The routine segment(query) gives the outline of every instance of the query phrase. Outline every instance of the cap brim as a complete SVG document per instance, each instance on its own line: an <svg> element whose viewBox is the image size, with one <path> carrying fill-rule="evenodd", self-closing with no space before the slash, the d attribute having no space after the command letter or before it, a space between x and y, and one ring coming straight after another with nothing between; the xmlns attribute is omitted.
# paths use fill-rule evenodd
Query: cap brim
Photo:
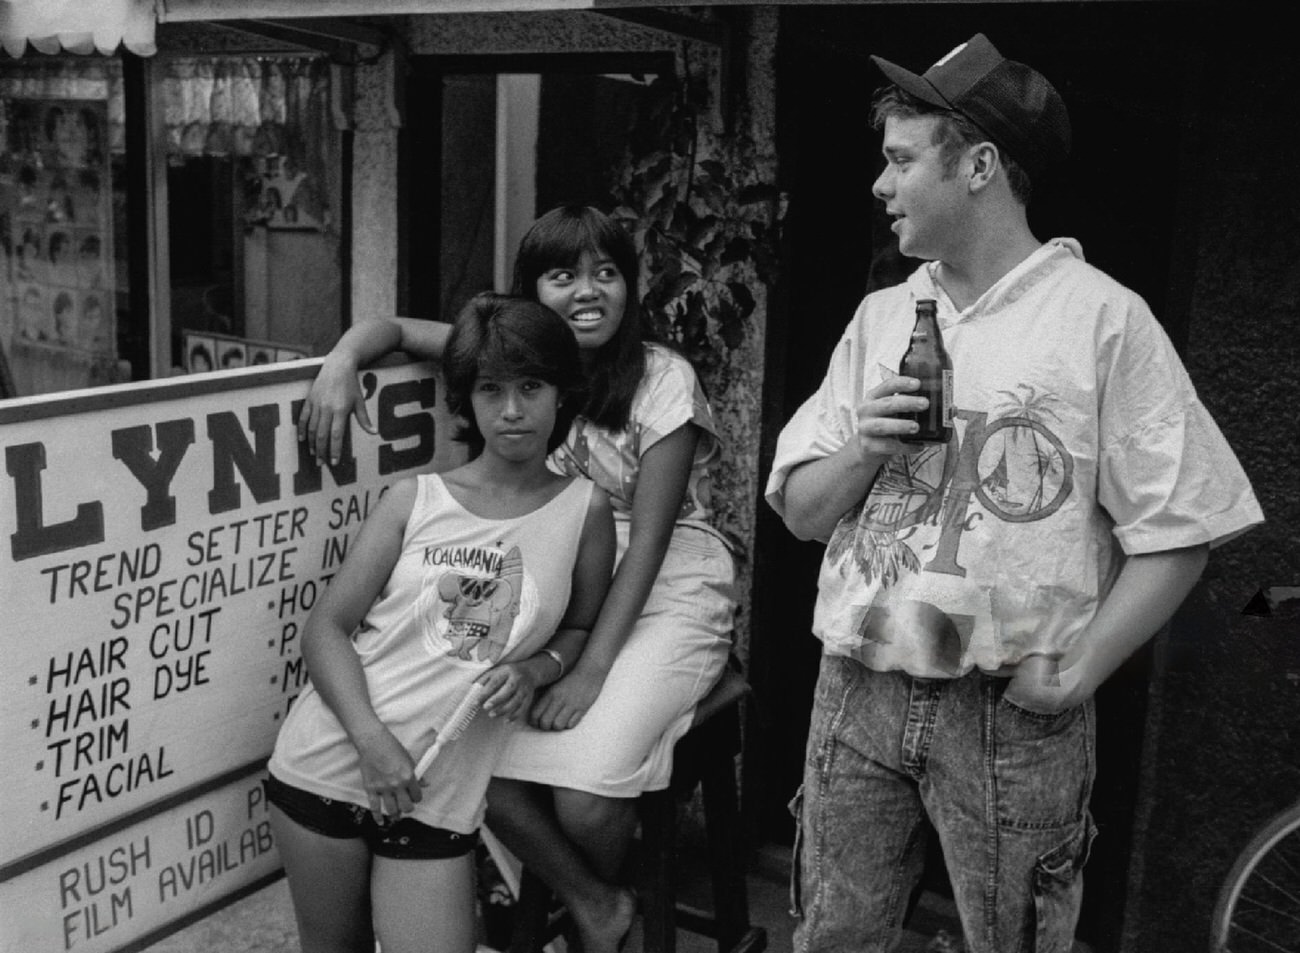
<svg viewBox="0 0 1300 953"><path fill-rule="evenodd" d="M930 83L920 76L876 55L871 55L871 59L887 79L908 93L932 105L948 109L954 108Z"/></svg>

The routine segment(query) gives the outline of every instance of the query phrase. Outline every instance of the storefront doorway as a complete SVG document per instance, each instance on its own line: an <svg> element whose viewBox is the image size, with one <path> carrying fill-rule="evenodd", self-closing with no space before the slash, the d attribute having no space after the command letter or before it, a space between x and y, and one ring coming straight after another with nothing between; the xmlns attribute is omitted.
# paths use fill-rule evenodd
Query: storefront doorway
<svg viewBox="0 0 1300 953"><path fill-rule="evenodd" d="M449 321L468 297L484 289L508 290L518 240L537 215L561 203L583 203L610 211L631 130L641 117L671 96L672 58L657 54L546 54L522 56L414 56L407 91L408 114L402 135L400 192L410 199L401 203L405 254L399 312Z"/></svg>

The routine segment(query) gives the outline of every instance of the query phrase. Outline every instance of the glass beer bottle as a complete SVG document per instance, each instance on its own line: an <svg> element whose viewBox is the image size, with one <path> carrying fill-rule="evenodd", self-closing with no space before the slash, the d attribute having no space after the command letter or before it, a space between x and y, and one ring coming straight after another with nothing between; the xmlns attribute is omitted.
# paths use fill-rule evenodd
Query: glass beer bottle
<svg viewBox="0 0 1300 953"><path fill-rule="evenodd" d="M951 361L944 347L937 319L936 301L929 299L919 299L916 305L916 320L908 348L900 363L899 374L919 379L921 388L913 394L928 398L929 406L926 410L902 415L904 419L914 420L919 426L918 433L900 436L905 443L946 444L952 436L952 399L953 377Z"/></svg>

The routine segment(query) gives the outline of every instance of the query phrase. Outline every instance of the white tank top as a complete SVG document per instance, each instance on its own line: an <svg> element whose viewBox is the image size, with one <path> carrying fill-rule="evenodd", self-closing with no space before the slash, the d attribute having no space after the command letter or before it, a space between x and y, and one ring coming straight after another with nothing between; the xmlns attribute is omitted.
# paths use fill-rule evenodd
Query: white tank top
<svg viewBox="0 0 1300 953"><path fill-rule="evenodd" d="M575 561L594 484L576 478L549 502L524 516L491 520L469 513L450 495L438 474L421 475L398 561L388 582L354 635L375 713L418 760L474 678L499 661L528 657L550 640L567 607ZM328 797L366 806L356 751L331 710L310 684L294 703L279 734L268 768L283 782ZM485 789L511 724L479 714L460 738L446 746L426 777L427 786L413 816L428 825L468 834L481 824Z"/></svg>

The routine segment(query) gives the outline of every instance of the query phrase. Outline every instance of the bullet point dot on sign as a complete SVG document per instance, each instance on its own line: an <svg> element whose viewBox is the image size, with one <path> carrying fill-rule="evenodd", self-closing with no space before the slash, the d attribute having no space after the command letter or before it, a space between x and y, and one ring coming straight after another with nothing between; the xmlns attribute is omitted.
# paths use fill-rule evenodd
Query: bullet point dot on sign
<svg viewBox="0 0 1300 953"><path fill-rule="evenodd" d="M35 766L35 770L40 771L44 769L44 761L38 761Z"/></svg>
<svg viewBox="0 0 1300 953"><path fill-rule="evenodd" d="M37 676L34 675L29 677L28 684L31 685L35 685L39 682Z"/></svg>
<svg viewBox="0 0 1300 953"><path fill-rule="evenodd" d="M42 802L40 806L40 811L44 812L49 810L49 806L48 802Z"/></svg>
<svg viewBox="0 0 1300 953"><path fill-rule="evenodd" d="M40 725L38 718L31 721L31 729L38 729Z"/></svg>
<svg viewBox="0 0 1300 953"><path fill-rule="evenodd" d="M275 712L274 714L273 712L273 720L278 721L280 717L280 716L279 712Z"/></svg>
<svg viewBox="0 0 1300 953"><path fill-rule="evenodd" d="M277 677L273 675L270 679L270 684L274 685L275 684L277 683Z"/></svg>
<svg viewBox="0 0 1300 953"><path fill-rule="evenodd" d="M274 611L275 607L275 603L273 602L268 602L267 606L268 610Z"/></svg>
<svg viewBox="0 0 1300 953"><path fill-rule="evenodd" d="M272 639L267 641L268 647L274 648L275 643L276 642Z"/></svg>

